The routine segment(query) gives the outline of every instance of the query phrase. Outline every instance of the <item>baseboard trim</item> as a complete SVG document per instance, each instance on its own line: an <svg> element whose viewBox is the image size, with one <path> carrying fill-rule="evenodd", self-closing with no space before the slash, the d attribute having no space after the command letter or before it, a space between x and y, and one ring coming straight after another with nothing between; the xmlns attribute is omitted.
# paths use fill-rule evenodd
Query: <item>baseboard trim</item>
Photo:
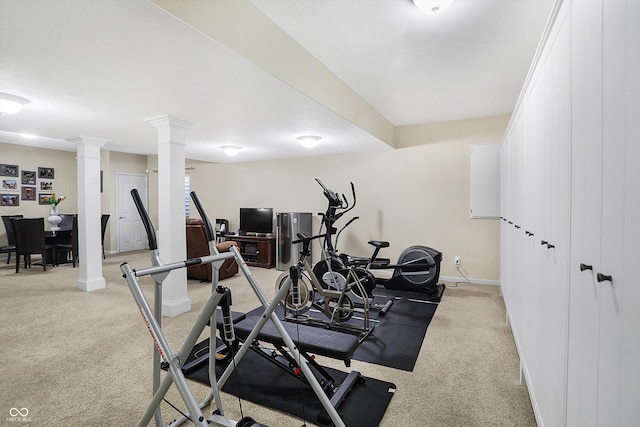
<svg viewBox="0 0 640 427"><path fill-rule="evenodd" d="M77 282L77 288L83 291L90 292L101 289L105 289L106 285L105 279L101 276L96 277L89 279L79 278Z"/></svg>
<svg viewBox="0 0 640 427"><path fill-rule="evenodd" d="M501 281L497 280L493 280L473 278L468 279L463 277L451 276L445 276L441 275L439 280L445 281L449 281L459 283L461 282L466 283L477 284L490 285L494 285L499 286Z"/></svg>
<svg viewBox="0 0 640 427"><path fill-rule="evenodd" d="M175 317L179 315L191 311L191 301L189 297L184 297L177 300L171 300L163 299L162 304L162 315L168 317Z"/></svg>
<svg viewBox="0 0 640 427"><path fill-rule="evenodd" d="M440 275L440 281L454 282L459 283L459 282L475 284L480 284L493 285L500 286L500 280L494 280L471 278L467 279L463 277L453 276L446 276ZM386 270L384 269L377 270L375 269L371 271L378 277L387 279L392 276L393 270L391 269Z"/></svg>

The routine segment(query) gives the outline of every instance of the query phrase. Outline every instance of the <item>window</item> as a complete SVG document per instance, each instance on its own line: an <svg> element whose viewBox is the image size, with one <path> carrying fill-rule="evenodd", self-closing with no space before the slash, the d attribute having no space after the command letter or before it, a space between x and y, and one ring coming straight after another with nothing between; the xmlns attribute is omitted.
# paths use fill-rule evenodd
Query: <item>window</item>
<svg viewBox="0 0 640 427"><path fill-rule="evenodd" d="M190 195L190 179L189 175L185 175L184 181L185 193L185 214L186 218L190 218L190 200L191 202Z"/></svg>

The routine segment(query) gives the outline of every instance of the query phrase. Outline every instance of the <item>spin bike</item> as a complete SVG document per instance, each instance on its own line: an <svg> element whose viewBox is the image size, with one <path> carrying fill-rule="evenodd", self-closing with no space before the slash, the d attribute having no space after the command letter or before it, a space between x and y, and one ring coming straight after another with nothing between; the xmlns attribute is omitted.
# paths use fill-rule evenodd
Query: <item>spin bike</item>
<svg viewBox="0 0 640 427"><path fill-rule="evenodd" d="M322 216L321 230L324 229L324 239L322 255L322 261L313 266L315 274L320 277L325 285L334 288L341 288L343 281L340 272L354 265L367 294L357 294L358 289L352 289L353 299L362 299L369 298L372 308L379 308L381 316L390 308L391 300L381 307L372 303L373 291L378 285L388 289L410 291L426 294L427 300L431 302L439 302L445 287L437 284L439 278L442 253L430 247L417 245L410 246L401 253L396 264L392 264L389 259L377 258L380 250L390 246L388 241L371 240L367 242L375 248L370 258L356 257L338 253L337 244L340 233L348 226L360 217L355 217L350 220L338 231L335 227L336 221L355 207L356 201L355 185L351 182L351 187L353 203L350 205L344 194L341 196L326 187L320 180L316 178L317 183L323 188L323 193L329 202L327 210ZM393 270L391 277L387 278L376 277L371 270ZM334 243L332 236L336 235Z"/></svg>
<svg viewBox="0 0 640 427"><path fill-rule="evenodd" d="M298 240L291 242L295 244L301 243L302 247L297 263L290 267L288 272L282 273L276 281L275 287L277 293L284 287L290 287L290 291L285 296L282 302L285 312L285 320L301 323L319 325L328 328L358 333L360 343L374 330L369 318L369 301L365 299L364 304L357 308L349 294L353 289L357 289L357 293L364 294L366 292L354 266L342 271L344 279L344 285L339 289L323 287L313 271L308 259L311 255L310 244L314 240L325 236L319 235L309 237L301 233L297 233ZM322 313L327 318L320 318L307 314L312 308ZM347 323L355 314L361 314L361 322L355 322Z"/></svg>

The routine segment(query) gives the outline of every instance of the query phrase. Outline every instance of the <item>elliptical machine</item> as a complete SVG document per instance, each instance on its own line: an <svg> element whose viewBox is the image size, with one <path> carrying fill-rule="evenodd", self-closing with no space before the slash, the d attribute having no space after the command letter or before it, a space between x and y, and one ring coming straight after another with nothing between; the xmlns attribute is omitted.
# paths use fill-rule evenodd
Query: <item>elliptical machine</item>
<svg viewBox="0 0 640 427"><path fill-rule="evenodd" d="M337 253L337 243L340 233L349 225L360 217L355 217L350 220L338 231L335 227L336 221L355 207L356 201L355 185L350 182L353 202L351 206L344 194L341 196L326 187L320 180L316 178L317 183L323 188L323 193L329 202L327 210L322 216L321 230L324 229L325 238L323 243L322 260L314 266L314 273L326 286L340 289L343 282L341 271L353 264L359 267L357 270L364 288L367 292L366 296L355 294L354 299L366 297L372 299L374 290L377 284L389 289L417 292L425 294L427 300L433 302L439 302L445 287L436 283L439 279L442 253L430 247L418 245L410 246L401 253L396 264L391 264L389 259L378 258L379 249L389 247L389 242L373 240L367 242L375 248L370 258L355 257ZM394 270L390 278L381 278L373 275L372 270L390 270ZM382 316L390 306L391 299L381 312ZM373 308L380 308L370 301L369 305ZM336 234L335 243L331 237Z"/></svg>

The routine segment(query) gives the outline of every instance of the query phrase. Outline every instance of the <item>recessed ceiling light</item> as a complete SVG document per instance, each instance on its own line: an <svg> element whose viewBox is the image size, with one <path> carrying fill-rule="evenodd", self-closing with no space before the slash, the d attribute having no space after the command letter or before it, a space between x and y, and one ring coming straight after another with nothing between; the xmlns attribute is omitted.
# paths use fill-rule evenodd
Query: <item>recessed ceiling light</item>
<svg viewBox="0 0 640 427"><path fill-rule="evenodd" d="M296 139L306 148L312 148L316 147L318 143L321 138L320 136L308 135L304 135L306 136L301 136Z"/></svg>
<svg viewBox="0 0 640 427"><path fill-rule="evenodd" d="M413 0L414 3L419 10L428 15L441 13L447 9L452 4L453 0Z"/></svg>
<svg viewBox="0 0 640 427"><path fill-rule="evenodd" d="M20 111L24 105L28 104L29 101L21 97L4 93L0 93L0 114L14 114Z"/></svg>
<svg viewBox="0 0 640 427"><path fill-rule="evenodd" d="M239 146L228 145L224 146L221 146L221 148L224 152L226 155L231 157L236 156L239 152L243 148Z"/></svg>
<svg viewBox="0 0 640 427"><path fill-rule="evenodd" d="M37 138L37 135L30 134L26 133L20 133L20 136L26 139L33 139Z"/></svg>

